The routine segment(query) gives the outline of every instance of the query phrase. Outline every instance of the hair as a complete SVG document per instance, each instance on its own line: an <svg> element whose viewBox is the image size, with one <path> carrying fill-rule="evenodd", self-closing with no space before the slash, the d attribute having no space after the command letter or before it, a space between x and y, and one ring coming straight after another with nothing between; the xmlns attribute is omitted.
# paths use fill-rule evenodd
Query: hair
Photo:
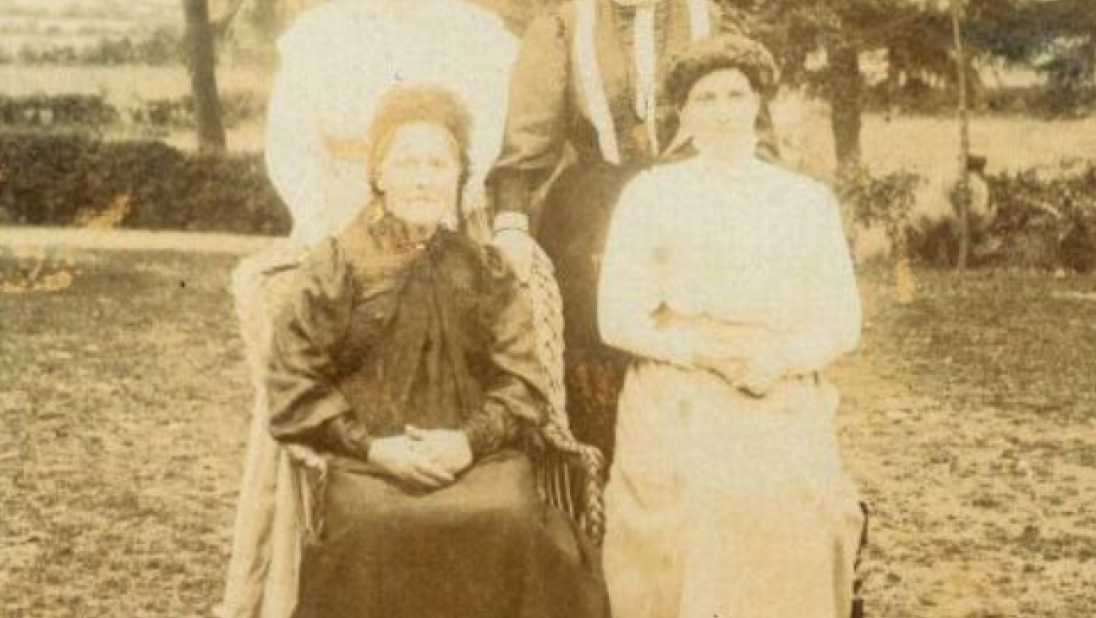
<svg viewBox="0 0 1096 618"><path fill-rule="evenodd" d="M779 70L769 50L757 41L740 35L727 34L709 37L696 41L687 46L673 58L671 68L665 80L665 90L676 109L680 109L685 105L692 89L700 79L719 70L732 69L740 71L748 80L752 89L764 99L770 99L776 93Z"/></svg>
<svg viewBox="0 0 1096 618"><path fill-rule="evenodd" d="M402 86L391 89L381 97L368 130L369 148L368 177L377 195L384 193L379 189L378 181L381 165L395 135L400 128L410 124L423 123L434 125L446 130L453 139L461 170L458 195L463 189L470 175L471 167L469 151L472 120L470 113L457 95L445 88L432 86Z"/></svg>

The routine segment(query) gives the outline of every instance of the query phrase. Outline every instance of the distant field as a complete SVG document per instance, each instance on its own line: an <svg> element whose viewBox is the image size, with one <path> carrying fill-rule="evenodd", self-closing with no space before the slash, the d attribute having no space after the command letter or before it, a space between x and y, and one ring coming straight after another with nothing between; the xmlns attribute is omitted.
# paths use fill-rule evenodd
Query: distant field
<svg viewBox="0 0 1096 618"><path fill-rule="evenodd" d="M1073 158L1092 159L1096 154L1096 117L1070 121L1045 121L1016 117L978 117L973 119L971 127L972 150L988 157L990 171L1025 168ZM959 150L958 121L927 118L899 118L889 122L876 115L867 119L864 131L865 159L882 167L910 166L917 169L928 169L941 165L940 157Z"/></svg>
<svg viewBox="0 0 1096 618"><path fill-rule="evenodd" d="M0 0L0 17L16 19L47 19L82 23L106 20L114 21L163 20L182 13L178 0Z"/></svg>
<svg viewBox="0 0 1096 618"><path fill-rule="evenodd" d="M1048 121L1018 116L974 116L971 122L971 150L987 157L989 173L1047 165L1070 159L1091 159L1096 156L1096 116L1075 120ZM927 175L942 174L944 166L952 165L959 155L959 123L955 118L940 117L894 116L891 120L880 114L867 114L864 119L862 134L863 159L868 166L881 173L905 169ZM824 176L833 168L834 159L828 112L824 103L790 100L778 105L775 112L777 127L783 139L791 143L789 149L804 159L804 166Z"/></svg>
<svg viewBox="0 0 1096 618"><path fill-rule="evenodd" d="M119 109L125 109L141 102L157 100L177 100L190 94L189 77L184 67L119 66L115 67L81 67L0 65L0 94L11 96L58 95L66 94L103 95L110 104ZM264 102L272 75L270 71L257 68L228 66L219 69L219 90L223 96L243 94ZM256 151L262 148L261 119L235 127L229 134L230 149L244 151ZM189 132L171 134L166 141L177 147L189 149L196 147L195 136Z"/></svg>
<svg viewBox="0 0 1096 618"><path fill-rule="evenodd" d="M34 67L0 66L0 93L14 95L78 93L87 94L103 93L115 104L124 106L127 101L182 97L189 93L189 81L184 68L128 67ZM972 119L972 143L974 150L988 157L990 171L1017 169L1075 158L1092 158L1096 152L1096 117L1065 121L1049 121L1011 116L985 116ZM958 124L954 119L897 116L890 120L879 114L869 114L865 118L862 136L865 162L878 171L906 169L930 175L952 162L958 153ZM832 143L826 106L821 103L791 99L777 106L776 121L790 155L802 157L804 166L824 176L833 166ZM219 83L222 93L248 93L265 100L271 77L271 71L255 67L226 66L219 71ZM233 148L244 150L261 149L261 130L257 121L254 126L241 126L231 138ZM192 142L188 135L172 136L171 142L186 147Z"/></svg>
<svg viewBox="0 0 1096 618"><path fill-rule="evenodd" d="M38 49L64 46L81 47L91 45L103 38L148 33L162 26L182 26L182 12L177 2L110 0L79 1L75 0L38 0L19 2L0 0L0 51L13 54L23 48Z"/></svg>
<svg viewBox="0 0 1096 618"><path fill-rule="evenodd" d="M5 65L0 67L0 93L14 96L104 93L112 101L122 102L132 99L144 100L180 97L190 93L189 79L185 67L151 67L145 66L95 67L33 66ZM219 70L219 84L223 93L238 92L266 92L270 75L265 70L240 67L224 67Z"/></svg>

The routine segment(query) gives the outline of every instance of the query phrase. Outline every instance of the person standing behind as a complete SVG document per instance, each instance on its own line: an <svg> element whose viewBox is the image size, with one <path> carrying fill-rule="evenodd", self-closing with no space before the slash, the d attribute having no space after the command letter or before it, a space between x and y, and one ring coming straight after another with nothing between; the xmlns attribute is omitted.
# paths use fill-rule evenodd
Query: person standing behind
<svg viewBox="0 0 1096 618"><path fill-rule="evenodd" d="M363 172L366 161L365 123L381 95L395 85L435 85L454 91L471 111L474 122L471 150L473 169L464 209L482 206L482 179L500 149L509 77L519 43L496 15L462 0L333 0L302 13L279 41L281 67L274 84L268 107L265 153L269 177L293 216L292 239L309 244L343 227L373 195ZM448 226L456 224L454 212Z"/></svg>
<svg viewBox="0 0 1096 618"><path fill-rule="evenodd" d="M744 19L704 0L573 0L537 20L526 30L513 71L502 151L487 180L494 210L494 239L522 277L527 276L539 242L552 261L563 301L568 411L579 438L593 443L611 456L613 412L624 366L622 357L602 344L597 333L595 301L599 262L611 210L623 184L639 170L675 147L672 107L659 87L669 58L686 44L718 32L743 30ZM763 136L772 137L767 113L762 113ZM541 207L535 195L547 185L548 191ZM775 155L771 140L766 140L767 152Z"/></svg>

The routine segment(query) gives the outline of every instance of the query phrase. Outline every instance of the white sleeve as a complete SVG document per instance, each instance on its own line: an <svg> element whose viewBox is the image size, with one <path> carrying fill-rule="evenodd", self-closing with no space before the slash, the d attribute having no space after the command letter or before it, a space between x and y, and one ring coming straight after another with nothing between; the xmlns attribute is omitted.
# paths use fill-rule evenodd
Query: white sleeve
<svg viewBox="0 0 1096 618"><path fill-rule="evenodd" d="M832 193L827 190L821 198L822 203L814 238L811 264L813 277L807 297L811 307L809 323L786 338L783 350L789 373L795 375L821 370L842 355L851 351L858 345L862 322L862 312L852 260L843 229L840 206Z"/></svg>
<svg viewBox="0 0 1096 618"><path fill-rule="evenodd" d="M485 206L484 185L485 178L501 151L507 109L510 76L518 48L518 40L492 15L489 20L477 20L477 45L482 47L480 52L469 57L469 63L464 74L456 79L461 82L458 87L462 93L473 117L473 128L470 147L471 171L468 189L476 208Z"/></svg>
<svg viewBox="0 0 1096 618"><path fill-rule="evenodd" d="M308 52L310 46L290 44L284 37L280 45L282 64L274 81L267 111L265 141L265 158L268 174L273 185L290 210L294 224L294 236L299 235L301 228L317 214L321 207L321 192L320 181L323 153L318 114L313 96L315 72L309 70L313 60Z"/></svg>
<svg viewBox="0 0 1096 618"><path fill-rule="evenodd" d="M663 279L667 276L665 260L661 254L664 244L660 234L665 227L659 220L659 199L656 182L642 174L626 186L612 220L602 264L598 301L598 318L600 332L604 343L639 356L684 366L691 365L698 345L686 330L659 326L658 313L664 303Z"/></svg>

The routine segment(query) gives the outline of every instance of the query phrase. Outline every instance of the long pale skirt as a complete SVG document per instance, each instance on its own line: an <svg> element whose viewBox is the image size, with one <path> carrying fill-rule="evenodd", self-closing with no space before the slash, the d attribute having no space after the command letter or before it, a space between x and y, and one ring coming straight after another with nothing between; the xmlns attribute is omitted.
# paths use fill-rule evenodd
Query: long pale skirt
<svg viewBox="0 0 1096 618"><path fill-rule="evenodd" d="M781 382L770 396L760 399L741 393L711 375L643 361L630 369L621 398L617 429L617 453L606 498L608 532L604 548L604 564L614 616L618 618L848 618L851 609L854 566L863 520L856 488L842 470L833 420L839 398L835 387L815 376Z"/></svg>

